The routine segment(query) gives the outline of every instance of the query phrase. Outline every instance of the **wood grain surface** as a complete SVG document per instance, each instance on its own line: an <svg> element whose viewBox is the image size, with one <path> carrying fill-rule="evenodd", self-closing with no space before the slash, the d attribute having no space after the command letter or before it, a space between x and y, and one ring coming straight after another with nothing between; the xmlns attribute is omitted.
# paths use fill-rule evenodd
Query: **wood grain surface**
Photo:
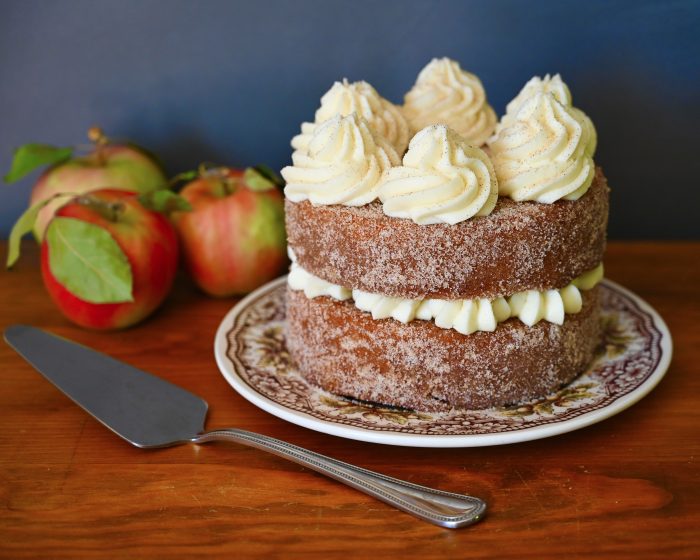
<svg viewBox="0 0 700 560"><path fill-rule="evenodd" d="M26 257L13 272L1 272L0 329L17 322L38 326L98 349L169 380L205 398L210 404L208 427L234 426L263 433L385 474L450 491L472 494L486 499L491 509L483 522L462 530L442 529L417 520L359 492L275 456L237 445L213 444L144 451L131 446L103 428L49 384L5 344L0 344L2 387L0 395L0 554L2 558L174 558L213 557L320 558L409 557L432 558L697 558L700 547L699 453L700 431L700 243L622 243L611 243L606 256L606 275L649 301L666 320L674 338L674 357L668 374L653 392L630 409L599 424L571 433L533 442L486 448L434 449L392 447L341 439L289 424L254 407L233 391L219 373L211 351L215 330L235 300L214 300L201 295L182 277L162 310L142 325L117 333L90 332L71 325L57 312L42 287L35 246L26 243Z"/></svg>

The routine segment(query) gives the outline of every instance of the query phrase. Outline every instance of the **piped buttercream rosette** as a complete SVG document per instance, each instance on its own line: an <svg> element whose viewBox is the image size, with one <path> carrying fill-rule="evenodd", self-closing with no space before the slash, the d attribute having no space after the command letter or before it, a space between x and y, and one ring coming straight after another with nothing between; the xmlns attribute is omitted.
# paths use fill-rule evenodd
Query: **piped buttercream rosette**
<svg viewBox="0 0 700 560"><path fill-rule="evenodd" d="M490 145L491 156L498 180L500 194L518 201L532 201L551 203L559 199L576 200L588 190L593 180L595 169L592 158L586 149L590 141L588 129L579 122L571 108L560 103L552 93L538 93L524 102L510 124L501 129Z"/></svg>
<svg viewBox="0 0 700 560"><path fill-rule="evenodd" d="M347 116L336 116L323 123L315 129L306 151L297 151L292 155L293 165L282 169L281 173L286 182L285 196L293 202L308 200L315 205L331 205L362 206L377 199L377 188L384 171L394 165L398 165L400 160L393 147L382 137L374 132L363 118L354 113Z"/></svg>
<svg viewBox="0 0 700 560"><path fill-rule="evenodd" d="M410 219L419 224L433 224L440 223L455 224L475 216L487 215L494 209L498 195L498 187L493 166L485 152L468 144L464 139L444 125L433 125L422 130L412 139L402 165L386 170L378 189L379 197L383 204L383 212L389 216Z"/></svg>
<svg viewBox="0 0 700 560"><path fill-rule="evenodd" d="M408 122L399 108L379 95L375 88L365 81L350 83L346 80L334 84L321 98L321 104L315 114L315 119L313 123L305 122L301 124L301 133L293 138L291 144L296 151L306 151L316 128L322 123L335 116L345 116L355 113L366 120L376 134L383 136L395 149L400 156L404 153L408 144L410 135Z"/></svg>
<svg viewBox="0 0 700 560"><path fill-rule="evenodd" d="M568 87L559 74L552 75L546 74L543 79L537 76L530 79L523 87L516 97L510 101L506 107L506 112L496 126L491 142L497 137L501 130L515 123L517 113L528 100L540 93L549 93L561 104L569 108L572 115L581 125L587 138L586 151L592 158L595 153L597 142L597 134L591 119L582 111L572 105L572 96Z"/></svg>
<svg viewBox="0 0 700 560"><path fill-rule="evenodd" d="M444 124L456 131L471 144L478 146L483 145L493 132L497 119L494 109L488 104L483 86L478 77L461 69L458 62L445 58L432 60L418 75L415 85L405 96L403 111L412 127L416 131L433 124Z"/></svg>

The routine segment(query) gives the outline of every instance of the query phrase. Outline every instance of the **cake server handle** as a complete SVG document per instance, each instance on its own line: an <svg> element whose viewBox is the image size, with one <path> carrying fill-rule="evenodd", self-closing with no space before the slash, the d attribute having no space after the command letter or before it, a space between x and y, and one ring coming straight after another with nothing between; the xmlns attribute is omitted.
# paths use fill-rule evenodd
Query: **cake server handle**
<svg viewBox="0 0 700 560"><path fill-rule="evenodd" d="M453 528L465 527L481 520L486 512L486 503L479 498L437 490L393 478L334 459L270 437L242 430L233 428L207 431L189 439L193 443L206 443L212 441L231 441L269 452L309 468L361 491L416 517L442 527Z"/></svg>

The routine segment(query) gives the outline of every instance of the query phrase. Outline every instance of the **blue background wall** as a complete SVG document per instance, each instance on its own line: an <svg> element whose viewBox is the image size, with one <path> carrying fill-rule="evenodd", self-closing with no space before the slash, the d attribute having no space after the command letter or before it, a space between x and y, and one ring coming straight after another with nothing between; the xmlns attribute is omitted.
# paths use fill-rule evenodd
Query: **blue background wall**
<svg viewBox="0 0 700 560"><path fill-rule="evenodd" d="M140 0L4 1L0 5L0 170L8 170L13 147L31 141L68 145L82 142L87 127L98 122L111 136L131 139L159 153L171 175L205 160L243 166L263 161L279 169L289 161L289 141L302 121L312 118L319 99L336 78L366 79L391 101L400 102L420 69L434 56L451 56L482 79L491 103L499 113L531 75L560 71L573 92L574 102L591 116L600 134L596 161L603 165L613 187L610 235L614 238L700 238L698 211L700 200L700 2L507 1L435 2L399 1L224 1ZM14 186L0 185L0 236L6 236L10 226L25 206L34 176Z"/></svg>

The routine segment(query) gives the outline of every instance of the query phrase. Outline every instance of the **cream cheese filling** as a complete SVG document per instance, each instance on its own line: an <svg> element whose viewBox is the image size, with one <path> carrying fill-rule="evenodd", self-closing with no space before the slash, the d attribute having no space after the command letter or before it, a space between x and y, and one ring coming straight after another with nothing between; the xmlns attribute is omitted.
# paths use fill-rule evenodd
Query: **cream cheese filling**
<svg viewBox="0 0 700 560"><path fill-rule="evenodd" d="M352 299L356 308L371 313L373 319L393 318L403 323L408 323L414 320L432 320L438 327L455 330L466 335L478 331L493 332L499 323L515 316L529 327L543 320L562 325L566 314L578 313L582 307L581 290L591 290L603 277L603 263L573 280L569 285L563 288L543 291L531 290L520 292L507 297L451 300L433 299L407 299L390 297L332 284L308 272L295 262L293 251L289 250L292 261L287 283L292 290L301 291L309 298L327 296L340 301Z"/></svg>

